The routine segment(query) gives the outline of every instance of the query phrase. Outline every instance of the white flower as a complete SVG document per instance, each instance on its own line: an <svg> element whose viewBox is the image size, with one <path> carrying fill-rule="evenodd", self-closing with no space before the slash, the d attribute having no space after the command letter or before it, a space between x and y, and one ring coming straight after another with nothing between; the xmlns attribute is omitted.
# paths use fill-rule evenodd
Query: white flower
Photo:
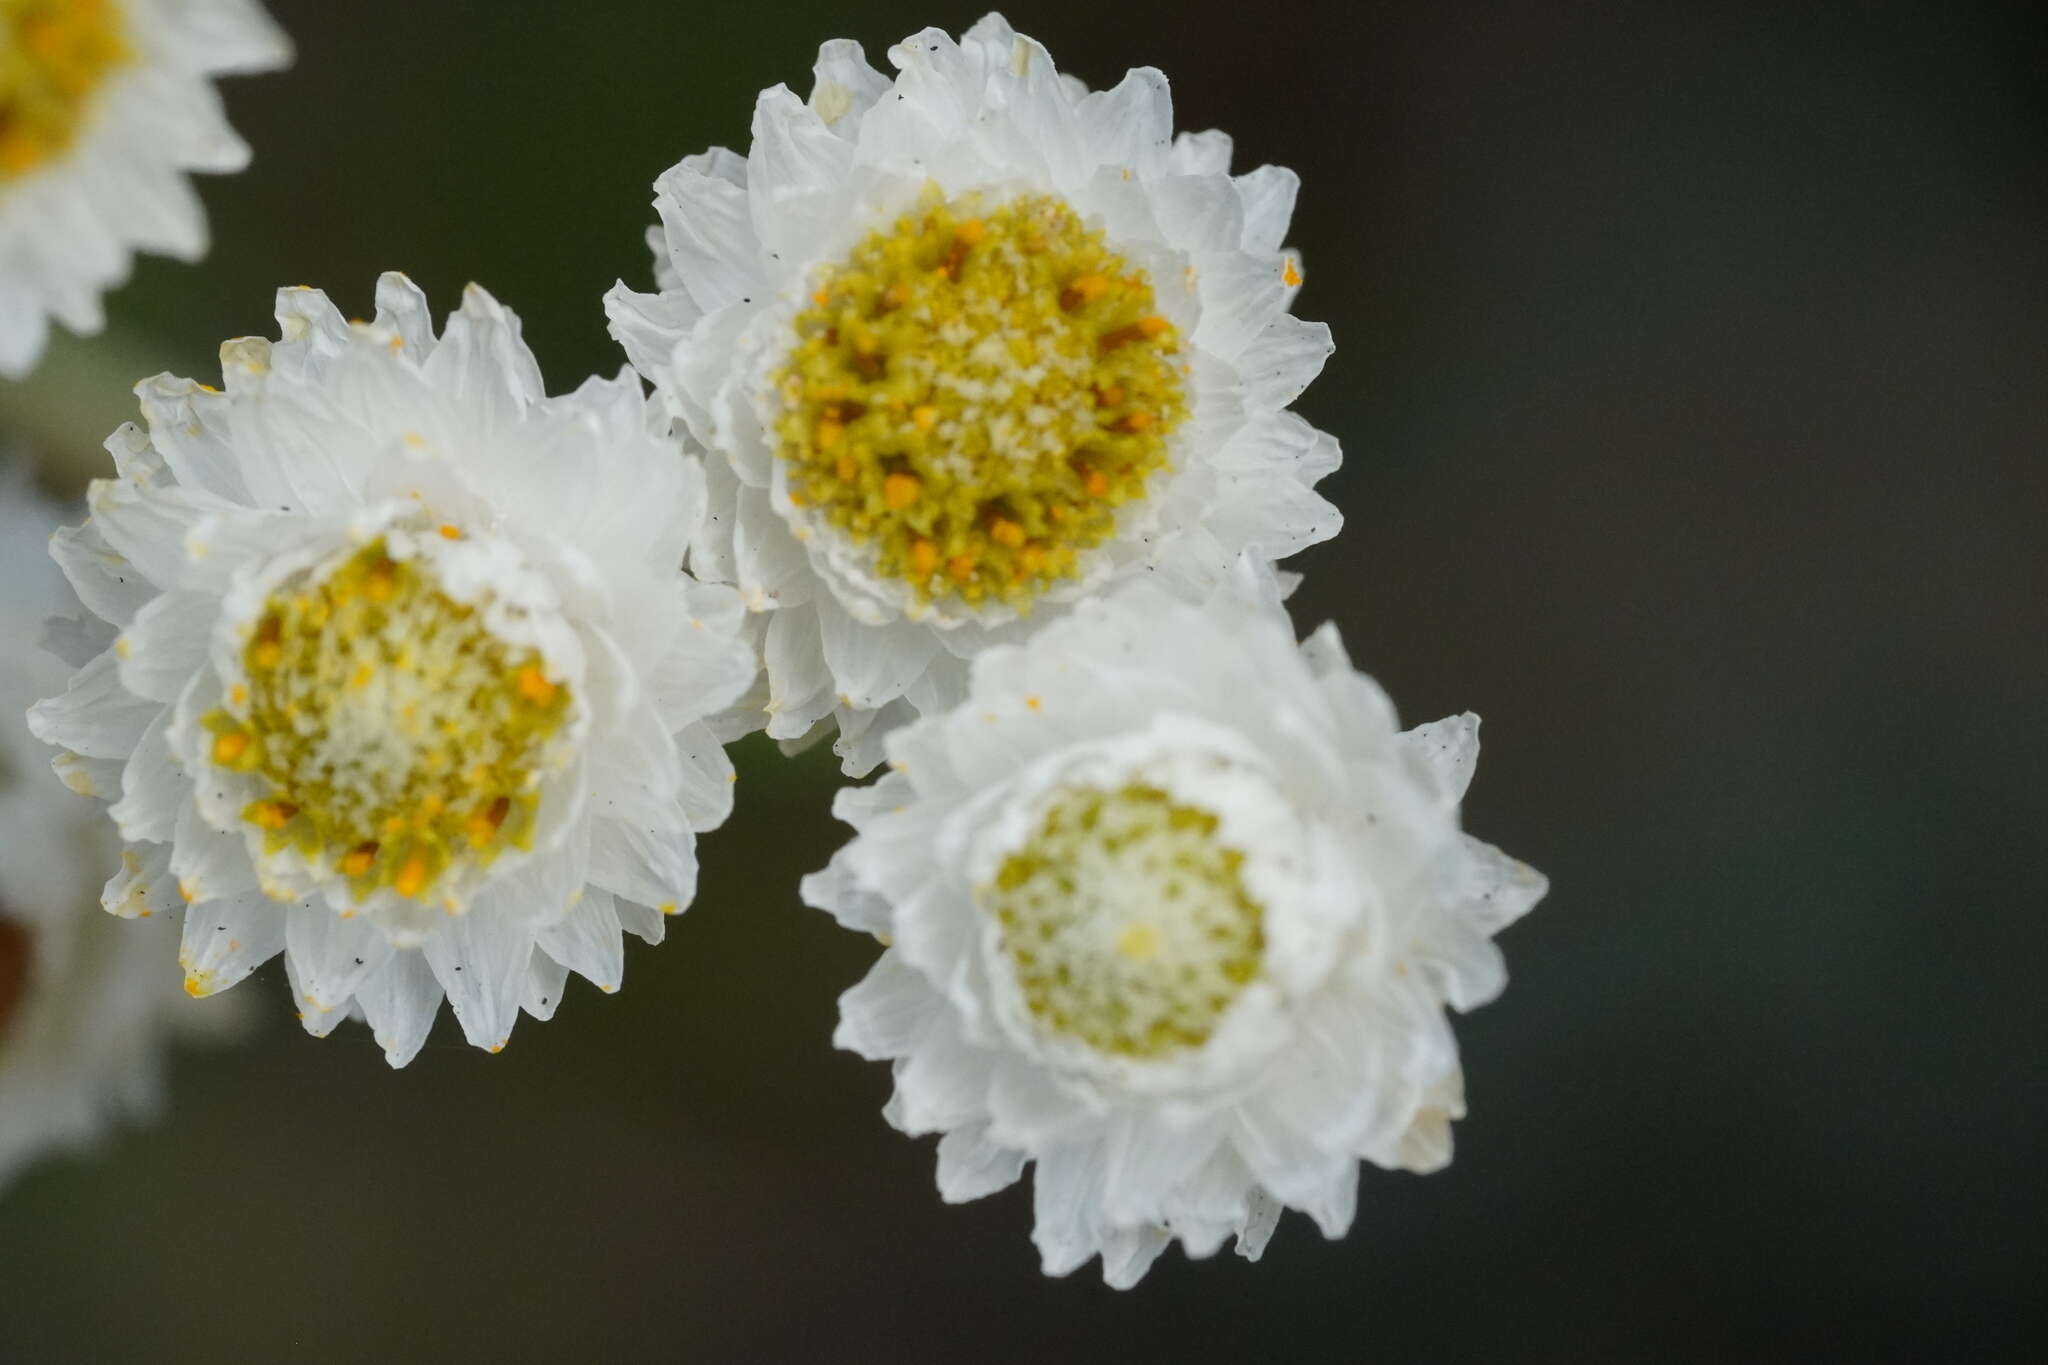
<svg viewBox="0 0 2048 1365"><path fill-rule="evenodd" d="M126 278L133 250L197 261L208 248L204 213L186 172L238 172L249 161L249 149L226 123L211 76L278 69L290 62L290 44L255 0L0 0L0 376L21 376L43 350L52 315L77 333L94 333L102 326L101 294Z"/></svg>
<svg viewBox="0 0 2048 1365"><path fill-rule="evenodd" d="M657 182L656 294L616 287L606 300L614 334L697 439L711 449L712 534L692 554L699 573L738 584L752 609L765 612L767 732L791 741L834 712L849 773L869 770L888 726L956 701L975 653L1038 628L1117 581L1139 576L1199 596L1246 550L1273 561L1335 534L1341 518L1310 486L1340 462L1336 442L1286 410L1332 350L1327 327L1288 315L1301 278L1299 258L1282 247L1298 186L1293 172L1269 166L1232 178L1230 139L1218 132L1174 136L1165 76L1144 68L1098 94L1057 73L1045 49L991 14L957 42L933 28L890 49L894 81L870 69L853 41L824 44L808 104L781 85L759 96L747 157L721 149L685 159Z"/></svg>
<svg viewBox="0 0 2048 1365"><path fill-rule="evenodd" d="M0 637L8 642L0 657L0 1186L38 1153L91 1141L116 1114L146 1115L156 1106L165 1047L174 1035L219 1032L233 1022L214 1001L200 1006L186 998L169 959L178 931L169 919L129 930L98 911L96 866L116 847L96 804L64 791L42 772L48 753L31 739L21 716L33 699L64 678L63 664L34 647L44 619L68 605L69 594L44 548L56 514L10 471L0 469Z"/></svg>
<svg viewBox="0 0 2048 1365"><path fill-rule="evenodd" d="M1331 1238L1353 1217L1359 1161L1426 1172L1450 1158L1449 1120L1464 1113L1458 1053L1443 1007L1473 1008L1501 990L1506 972L1490 937L1544 894L1542 876L1459 831L1458 806L1477 756L1477 718L1466 714L1402 733L1380 688L1352 668L1330 625L1297 648L1272 583L1246 576L1199 607L1140 584L1086 603L1024 645L995 648L975 659L967 701L889 735L892 772L872 786L842 791L835 809L859 834L803 886L806 901L893 946L842 1000L838 1045L895 1065L888 1121L908 1134L939 1133L938 1188L952 1202L1006 1188L1035 1160L1036 1239L1047 1274L1065 1274L1099 1253L1111 1285L1132 1285L1171 1239L1203 1257L1234 1233L1241 1254L1258 1256L1282 1206L1307 1211Z"/></svg>
<svg viewBox="0 0 2048 1365"><path fill-rule="evenodd" d="M695 892L695 831L717 826L730 811L732 767L702 717L731 704L756 671L733 589L690 581L680 567L704 511L702 469L665 436L631 372L549 399L513 315L473 286L437 343L422 294L397 274L379 280L375 322L349 324L317 290L279 292L280 343L242 338L222 346L226 393L164 375L136 386L149 432L125 426L108 441L121 477L93 484L90 520L51 545L83 602L121 632L30 718L37 736L71 751L120 797L111 812L130 848L103 900L122 916L189 903L181 959L193 994L223 990L282 949L309 1031L323 1035L356 1004L396 1066L416 1053L445 991L470 1042L496 1050L521 1008L548 1018L572 969L609 992L620 983L622 925L653 943Z"/></svg>

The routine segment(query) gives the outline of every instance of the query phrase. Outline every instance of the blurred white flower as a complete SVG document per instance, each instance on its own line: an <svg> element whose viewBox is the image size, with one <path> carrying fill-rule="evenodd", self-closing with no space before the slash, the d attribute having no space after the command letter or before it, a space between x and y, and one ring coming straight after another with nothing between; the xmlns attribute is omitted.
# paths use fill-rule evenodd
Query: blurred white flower
<svg viewBox="0 0 2048 1365"><path fill-rule="evenodd" d="M58 515L14 470L0 470L0 635L8 644L0 654L0 1186L35 1155L89 1142L117 1115L147 1116L156 1106L166 1043L175 1035L218 1034L233 1024L236 1011L187 1000L169 960L178 932L172 916L132 929L101 913L96 893L103 866L118 848L97 803L65 791L46 773L47 751L28 735L22 714L35 698L64 679L64 665L35 646L45 619L73 605L45 547Z"/></svg>
<svg viewBox="0 0 2048 1365"><path fill-rule="evenodd" d="M838 1045L895 1065L888 1120L907 1134L939 1133L938 1188L952 1202L1004 1189L1035 1161L1036 1240L1046 1272L1063 1275L1099 1253L1111 1285L1132 1285L1171 1239L1203 1257L1234 1233L1240 1253L1258 1256L1282 1207L1304 1210L1333 1238L1352 1220L1360 1161L1426 1172L1450 1158L1449 1121L1464 1113L1458 1050L1444 1011L1486 1003L1506 981L1493 936L1545 893L1541 875L1459 831L1458 808L1477 757L1477 718L1467 714L1402 732L1382 691L1351 666L1332 626L1297 647L1268 572L1247 564L1236 581L1199 606L1140 584L1085 603L1022 646L995 647L976 658L965 703L893 732L885 743L894 770L873 786L841 792L835 811L859 833L804 889L805 900L891 945L866 979L842 997Z"/></svg>
<svg viewBox="0 0 2048 1365"><path fill-rule="evenodd" d="M32 367L44 347L51 316L80 334L97 332L103 324L101 294L125 280L135 250L195 261L209 244L204 211L185 173L239 171L249 160L249 149L225 121L212 76L279 69L291 60L290 44L255 0L0 0L0 376L17 377Z"/></svg>
<svg viewBox="0 0 2048 1365"><path fill-rule="evenodd" d="M496 1050L521 1009L548 1018L572 969L609 992L622 976L622 926L653 943L696 888L695 836L730 813L732 768L702 718L732 704L757 669L734 590L691 581L680 567L704 508L702 467L667 436L630 371L550 399L514 316L473 286L437 342L421 292L395 273L379 280L375 321L349 324L319 291L290 288L277 299L282 340L238 339L221 348L227 392L163 375L137 385L148 433L127 425L109 440L120 477L92 485L90 520L51 545L84 603L111 625L81 634L77 675L29 716L37 736L71 751L96 786L121 793L111 812L129 847L103 901L122 916L188 904L181 957L194 995L223 990L282 949L308 1031L322 1035L357 1005L396 1067L416 1054L445 991L470 1042Z"/></svg>
<svg viewBox="0 0 2048 1365"><path fill-rule="evenodd" d="M1175 136L1165 76L1144 68L1098 94L1057 73L1046 50L991 14L957 42L934 28L891 48L894 80L871 69L850 40L824 44L808 104L780 85L759 96L748 156L720 149L685 159L657 182L656 294L616 287L607 300L614 334L696 439L711 449L712 534L692 554L698 572L736 585L765 622L766 695L753 699L753 724L792 741L835 713L848 772L871 769L888 726L957 701L971 656L1055 620L1074 603L1135 576L1199 597L1244 550L1271 561L1335 534L1341 518L1311 487L1340 462L1336 442L1286 411L1332 350L1327 327L1289 316L1301 263L1284 245L1298 179L1271 165L1232 178L1230 139L1218 132Z"/></svg>

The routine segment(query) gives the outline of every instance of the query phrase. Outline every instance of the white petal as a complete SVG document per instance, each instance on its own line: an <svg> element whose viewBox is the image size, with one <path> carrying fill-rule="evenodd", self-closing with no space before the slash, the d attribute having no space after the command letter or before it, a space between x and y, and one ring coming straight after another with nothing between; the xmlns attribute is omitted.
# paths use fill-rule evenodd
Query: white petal
<svg viewBox="0 0 2048 1365"><path fill-rule="evenodd" d="M452 918L425 939L421 950L471 1045L496 1052L509 1040L526 989L530 954L534 946L532 933L503 910L481 900L465 914Z"/></svg>
<svg viewBox="0 0 2048 1365"><path fill-rule="evenodd" d="M177 700L194 673L205 664L211 640L211 628L219 612L219 599L215 594L173 589L147 603L117 640L113 649L123 685L136 696L166 703Z"/></svg>
<svg viewBox="0 0 2048 1365"><path fill-rule="evenodd" d="M1237 1234L1236 1251L1239 1256L1254 1262L1260 1258L1278 1222L1283 1206L1264 1190L1254 1188L1244 1220Z"/></svg>
<svg viewBox="0 0 2048 1365"><path fill-rule="evenodd" d="M297 1018L303 1029L312 1037L325 1038L337 1027L351 1017L354 1011L354 1002L346 1002L331 1008L324 1008L311 1002L303 985L295 959L288 952L285 956L286 971L294 999L298 1002Z"/></svg>
<svg viewBox="0 0 2048 1365"><path fill-rule="evenodd" d="M1092 1144L1069 1144L1038 1152L1034 1181L1034 1242L1041 1254L1043 1273L1061 1277L1079 1267L1100 1250L1101 1216L1101 1161Z"/></svg>
<svg viewBox="0 0 2048 1365"><path fill-rule="evenodd" d="M187 992L195 996L208 996L232 987L285 948L288 907L272 901L255 891L232 897L198 902L186 909L179 960L185 972Z"/></svg>
<svg viewBox="0 0 2048 1365"><path fill-rule="evenodd" d="M170 869L171 846L166 843L137 845L123 849L120 868L103 887L101 904L106 911L122 918L141 919L175 912L184 904Z"/></svg>
<svg viewBox="0 0 2048 1365"><path fill-rule="evenodd" d="M1136 1228L1117 1228L1104 1237L1101 1249L1104 1280L1113 1289L1133 1288L1173 1239L1166 1227L1145 1226Z"/></svg>
<svg viewBox="0 0 2048 1365"><path fill-rule="evenodd" d="M1447 807L1454 807L1463 799L1475 772L1479 749L1480 717L1470 711L1418 726L1402 734L1402 746L1413 764L1430 779L1440 800Z"/></svg>
<svg viewBox="0 0 2048 1365"><path fill-rule="evenodd" d="M610 893L592 889L561 921L538 930L536 945L545 954L608 993L617 991L621 983L623 971L623 947L620 922Z"/></svg>
<svg viewBox="0 0 2048 1365"><path fill-rule="evenodd" d="M833 1035L834 1046L872 1060L886 1060L914 1052L934 1022L945 1017L944 1002L920 974L906 964L899 953L886 951L862 981L842 994L839 1000L840 1021Z"/></svg>
<svg viewBox="0 0 2048 1365"><path fill-rule="evenodd" d="M347 1005L370 975L381 969L393 950L385 934L365 916L343 917L323 903L298 902L285 912L286 946L295 967L302 1006L326 1012Z"/></svg>
<svg viewBox="0 0 2048 1365"><path fill-rule="evenodd" d="M770 689L768 734L776 738L794 738L802 735L833 708L832 677L825 661L816 603L797 607L781 607L771 615L764 647L764 660Z"/></svg>
<svg viewBox="0 0 2048 1365"><path fill-rule="evenodd" d="M937 1184L943 1200L948 1203L968 1202L1007 1188L1020 1178L1026 1159L1025 1153L988 1141L986 1124L971 1124L946 1133L938 1145Z"/></svg>
<svg viewBox="0 0 2048 1365"><path fill-rule="evenodd" d="M850 706L865 709L879 708L898 696L924 670L939 647L933 630L903 619L884 625L867 625L856 620L828 592L815 600L824 666L830 671L835 692Z"/></svg>
<svg viewBox="0 0 2048 1365"><path fill-rule="evenodd" d="M126 760L162 709L162 704L132 695L121 683L115 650L110 649L73 675L62 695L42 700L28 711L28 729L41 741L93 758Z"/></svg>
<svg viewBox="0 0 2048 1365"><path fill-rule="evenodd" d="M674 913L688 906L694 898L698 869L693 836L686 831L675 833L602 817L593 819L589 869L590 882L620 897L654 907L664 913Z"/></svg>
<svg viewBox="0 0 2048 1365"><path fill-rule="evenodd" d="M379 1046L383 1049L388 1065L401 1069L415 1057L428 1036L444 994L424 953L415 949L397 949L386 961L383 967L367 979L355 993Z"/></svg>
<svg viewBox="0 0 2048 1365"><path fill-rule="evenodd" d="M898 1063L895 1072L896 1090L887 1116L900 1130L913 1135L946 1130L984 1117L992 1055L975 1048L950 1029L929 1030L917 1049Z"/></svg>
<svg viewBox="0 0 2048 1365"><path fill-rule="evenodd" d="M82 527L60 529L51 536L51 553L83 604L96 615L119 626L127 623L154 595L154 587L141 570L107 544L96 521L88 520Z"/></svg>
<svg viewBox="0 0 2048 1365"><path fill-rule="evenodd" d="M170 866L182 895L189 901L233 896L256 887L245 836L239 832L221 832L208 825L200 814L196 803L187 802L180 807L175 827Z"/></svg>
<svg viewBox="0 0 2048 1365"><path fill-rule="evenodd" d="M685 164L670 169L657 180L655 205L661 216L668 258L681 285L701 313L708 313L751 296L765 296L767 285L761 276L747 188Z"/></svg>
<svg viewBox="0 0 2048 1365"><path fill-rule="evenodd" d="M613 903L623 931L633 934L649 945L658 945L664 940L667 916L652 907L630 900L614 896Z"/></svg>
<svg viewBox="0 0 2048 1365"><path fill-rule="evenodd" d="M531 956L525 994L522 1000L522 1008L534 1018L544 1021L551 1019L559 1005L567 982L568 968L555 960L546 953L537 949Z"/></svg>
<svg viewBox="0 0 2048 1365"><path fill-rule="evenodd" d="M192 799L192 783L166 743L165 734L173 714L171 708L165 706L144 733L120 774L120 798L108 812L128 842L168 843L174 836L180 809Z"/></svg>
<svg viewBox="0 0 2048 1365"><path fill-rule="evenodd" d="M1284 244L1299 188L1299 178L1294 172L1282 167L1266 165L1237 178L1235 183L1244 207L1243 250L1257 254L1277 253Z"/></svg>
<svg viewBox="0 0 2048 1365"><path fill-rule="evenodd" d="M1293 402L1319 374L1334 349L1328 324L1305 321L1286 314L1276 319L1240 354L1235 364L1248 389L1248 406L1269 411L1284 408Z"/></svg>

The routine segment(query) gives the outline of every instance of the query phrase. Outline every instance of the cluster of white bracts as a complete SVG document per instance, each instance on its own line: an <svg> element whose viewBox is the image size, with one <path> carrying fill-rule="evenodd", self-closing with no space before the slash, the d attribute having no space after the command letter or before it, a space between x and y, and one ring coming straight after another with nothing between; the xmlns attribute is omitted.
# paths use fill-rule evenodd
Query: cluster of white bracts
<svg viewBox="0 0 2048 1365"><path fill-rule="evenodd" d="M88 522L53 539L52 552L96 621L73 632L82 663L67 690L32 709L29 724L106 797L127 849L103 901L118 916L185 910L182 961L193 994L224 990L282 950L308 1030L321 1035L359 1008L395 1066L415 1055L445 994L472 1044L502 1047L520 1011L550 1017L570 970L611 991L620 983L622 927L653 943L695 892L695 832L721 823L731 808L732 767L704 720L740 696L756 670L734 590L688 580L679 567L704 515L703 475L658 429L636 379L591 380L569 396L547 398L515 317L474 287L437 340L424 298L402 275L380 280L374 321L351 324L316 290L279 293L280 341L234 340L222 349L225 391L162 375L138 385L147 429L126 426L109 440L119 477L93 484ZM406 537L448 598L474 606L494 636L539 649L547 681L575 702L538 784L538 820L530 848L510 850L435 896L358 895L342 868L270 846L204 718L230 706L255 620L285 577Z"/></svg>
<svg viewBox="0 0 2048 1365"><path fill-rule="evenodd" d="M1427 1171L1447 1161L1463 1080L1446 1011L1484 1004L1506 979L1492 936L1544 894L1540 875L1459 831L1458 807L1478 753L1475 716L1405 730L1328 626L1297 646L1274 561L1336 533L1340 518L1312 486L1339 463L1336 443L1287 411L1330 352L1328 329L1290 315L1301 263L1284 245L1297 183L1272 166L1233 176L1226 136L1174 134L1165 77L1147 69L1100 93L1058 73L1044 49L991 15L958 41L931 29L891 49L885 76L849 41L824 46L808 101L779 86L759 98L749 152L692 155L657 182L656 293L610 292L612 328L638 372L548 398L512 315L474 288L437 340L417 290L386 275L372 323L347 323L318 292L280 294L281 339L224 346L225 392L162 376L138 386L146 424L109 440L119 477L93 485L91 518L52 548L94 620L57 631L78 672L30 715L75 787L105 796L126 847L103 901L115 915L182 918L187 990L216 992L281 950L309 1031L359 1012L398 1066L415 1054L444 995L473 1044L500 1047L519 1009L547 1018L570 970L616 988L622 927L652 940L695 890L694 837L730 810L725 741L757 728L791 744L833 725L848 773L893 769L836 804L858 833L802 895L888 948L842 1003L841 1046L895 1064L890 1123L937 1135L941 1194L965 1201L1035 1174L1037 1242L1049 1274L1101 1257L1111 1284L1133 1284L1167 1244L1257 1257L1285 1207L1339 1236L1353 1217L1360 1163ZM1089 446L1019 484L991 416L974 458L923 449L981 411L983 379L941 420L935 395L841 397L888 369L824 311L853 262L901 261L959 312L870 280L876 313L929 366L979 327L1029 371L1034 348L1115 290L1143 307L1077 343L1093 381L1014 401L1000 421L1046 429L1079 413ZM963 284L991 204L1057 206L1001 220L1014 281L1050 246L1030 222L1079 221L1057 249L1110 265L1038 285ZM877 406L895 413L935 487L966 487L943 554L937 520L906 521L889 559L870 529L926 493L894 445L833 448ZM1144 412L1089 363L1150 337L1174 366ZM1133 493L1091 463L1115 441L1158 455ZM1056 552L1068 557L1029 589L966 593L999 550L1019 584ZM868 491L839 522L814 507L804 477ZM909 255L919 221L955 224L948 258ZM1073 507L1110 530L1055 543ZM449 792L467 802L473 845L450 833ZM411 602L398 625L360 602ZM374 808L389 837L346 824Z"/></svg>

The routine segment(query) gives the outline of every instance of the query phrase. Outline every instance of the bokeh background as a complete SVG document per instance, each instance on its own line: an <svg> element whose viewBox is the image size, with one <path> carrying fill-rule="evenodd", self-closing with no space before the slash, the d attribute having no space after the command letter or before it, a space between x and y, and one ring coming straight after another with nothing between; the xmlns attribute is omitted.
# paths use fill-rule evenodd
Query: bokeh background
<svg viewBox="0 0 2048 1365"><path fill-rule="evenodd" d="M165 1122L28 1173L0 1205L0 1360L23 1361L1502 1359L2043 1358L2044 1179L2048 603L2048 270L2042 57L2026 7L1117 3L1011 5L1009 17L1094 85L1144 63L1170 73L1181 126L1231 130L1244 167L1273 160L1301 172L1302 314L1331 322L1340 349L1301 408L1344 441L1343 537L1301 557L1300 627L1333 617L1412 720L1472 707L1488 719L1469 827L1550 873L1552 897L1504 939L1514 978L1504 998L1460 1023L1473 1108L1451 1169L1426 1179L1368 1171L1352 1235L1334 1245L1290 1215L1261 1265L1167 1257L1135 1292L1039 1277L1023 1188L961 1209L938 1202L930 1149L882 1123L887 1073L829 1047L835 1000L877 950L797 903L795 880L836 846L830 761L744 744L737 816L705 844L701 897L661 949L630 947L626 990L606 999L579 981L552 1025L524 1024L501 1057L466 1048L447 1017L415 1065L393 1074L358 1028L317 1043L292 1027L280 963L247 985L268 1025L244 1049L179 1055ZM475 278L518 309L554 388L620 365L597 300L616 276L645 284L649 181L686 151L745 142L754 91L783 80L802 91L817 42L851 34L872 54L928 22L961 29L979 10L950 0L866 4L275 0L301 51L296 70L227 87L254 169L204 186L217 246L201 268L144 262L98 342L61 342L32 382L0 388L0 428L36 439L51 487L75 494L142 374L214 375L220 338L268 331L272 289L311 282L366 312L376 271L404 267L445 307Z"/></svg>

